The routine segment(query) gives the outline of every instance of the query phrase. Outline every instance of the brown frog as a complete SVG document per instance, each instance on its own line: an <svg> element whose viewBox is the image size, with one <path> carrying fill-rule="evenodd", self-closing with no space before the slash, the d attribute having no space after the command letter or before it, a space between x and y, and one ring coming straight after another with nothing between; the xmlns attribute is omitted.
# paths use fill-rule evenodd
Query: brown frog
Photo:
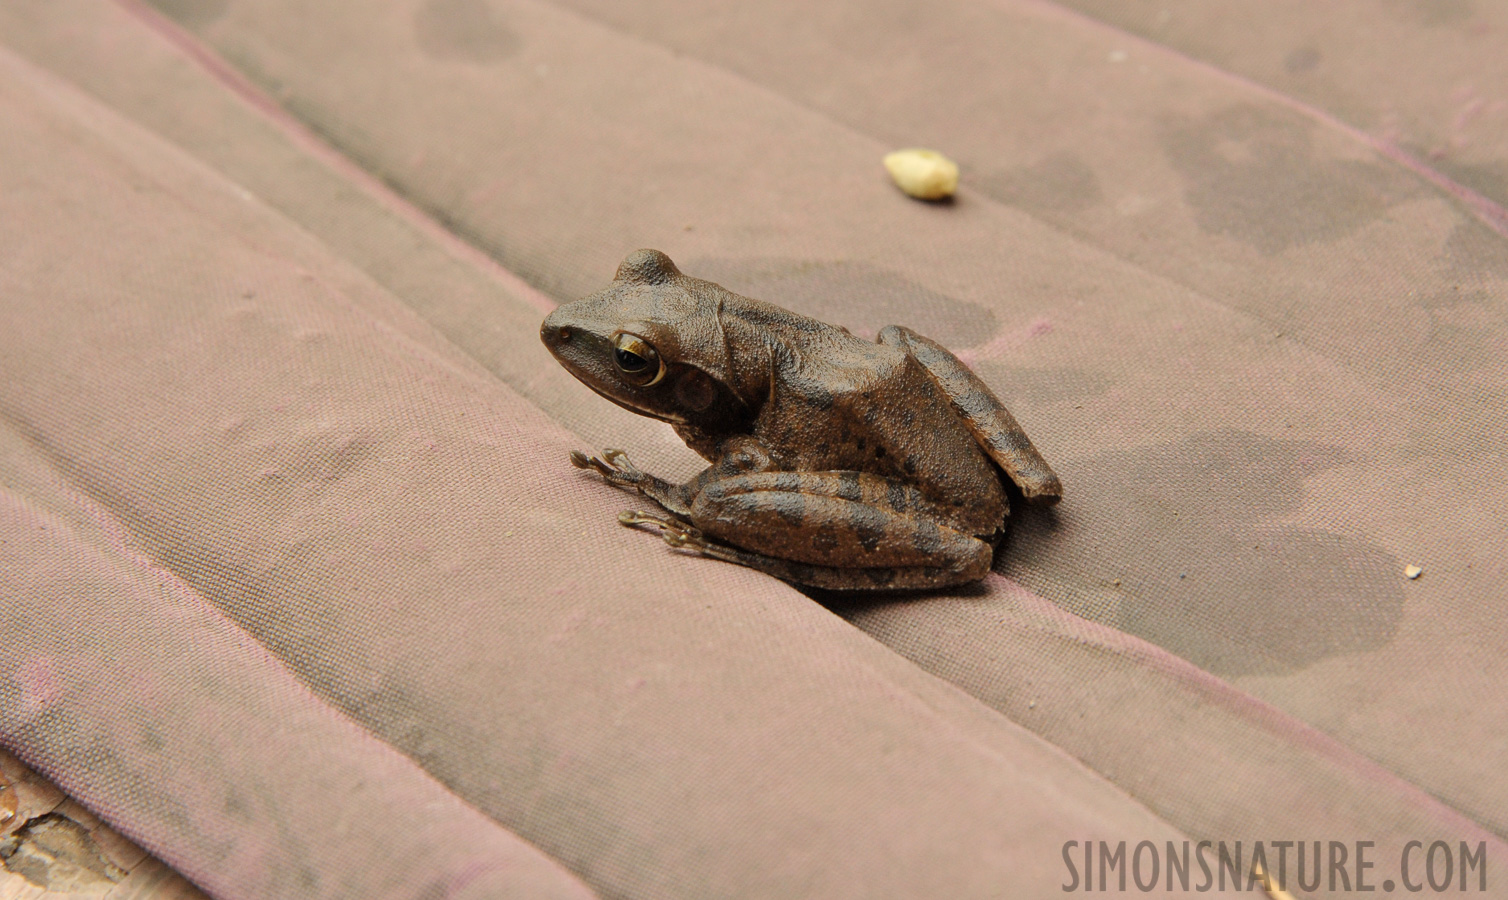
<svg viewBox="0 0 1508 900"><path fill-rule="evenodd" d="M623 524L657 526L668 544L760 570L793 583L835 590L930 588L976 581L988 573L1009 509L1002 471L1030 502L1050 504L1061 498L1061 482L991 390L947 349L903 327L889 325L872 344L849 332L682 274L664 253L642 249L625 258L608 288L555 310L541 326L541 340L568 371L593 390L626 409L670 423L681 438L712 465L683 485L640 472L620 450L604 450L600 458L572 452L572 464L598 471L610 484L635 489L661 506L667 515L624 512Z"/></svg>

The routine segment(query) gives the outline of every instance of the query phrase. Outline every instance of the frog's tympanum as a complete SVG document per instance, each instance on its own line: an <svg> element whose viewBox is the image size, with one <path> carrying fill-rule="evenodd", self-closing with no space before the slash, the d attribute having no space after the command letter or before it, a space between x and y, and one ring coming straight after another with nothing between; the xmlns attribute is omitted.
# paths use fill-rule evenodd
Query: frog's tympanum
<svg viewBox="0 0 1508 900"><path fill-rule="evenodd" d="M624 524L657 526L668 544L757 569L793 583L828 589L894 589L939 587L982 579L989 570L1009 509L1002 472L1030 503L1054 503L1062 494L1059 480L991 390L947 349L901 326L886 326L873 344L838 328L682 274L664 253L644 249L626 257L608 288L555 310L542 324L541 339L564 366L587 386L623 408L670 423L686 444L712 464L685 484L674 484L636 469L619 450L604 450L599 458L573 452L572 462L655 501L663 513L624 512Z"/></svg>

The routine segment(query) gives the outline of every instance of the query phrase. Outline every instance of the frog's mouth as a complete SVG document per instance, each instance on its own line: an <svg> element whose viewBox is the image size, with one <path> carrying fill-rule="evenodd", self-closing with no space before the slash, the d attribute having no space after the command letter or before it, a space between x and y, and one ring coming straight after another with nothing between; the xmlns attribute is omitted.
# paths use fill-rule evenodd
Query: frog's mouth
<svg viewBox="0 0 1508 900"><path fill-rule="evenodd" d="M674 425L687 425L687 420L681 416L668 414L651 409L634 405L599 388L595 385L583 378L581 374L571 366L562 362L566 369L587 387L600 396L627 410L636 414L655 419Z"/></svg>

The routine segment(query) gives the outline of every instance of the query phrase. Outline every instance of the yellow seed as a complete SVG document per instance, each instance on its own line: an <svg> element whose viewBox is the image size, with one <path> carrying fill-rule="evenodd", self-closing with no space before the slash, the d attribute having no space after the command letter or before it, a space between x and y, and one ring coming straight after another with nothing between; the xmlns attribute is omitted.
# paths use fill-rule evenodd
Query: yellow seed
<svg viewBox="0 0 1508 900"><path fill-rule="evenodd" d="M883 160L884 165L894 181L906 194L919 199L933 200L945 198L954 194L958 184L959 170L956 163L939 153L928 149L914 148L895 151L886 155Z"/></svg>
<svg viewBox="0 0 1508 900"><path fill-rule="evenodd" d="M1404 568L1404 573L1407 578L1411 580L1417 579L1422 573L1422 568L1416 565L1409 565Z"/></svg>

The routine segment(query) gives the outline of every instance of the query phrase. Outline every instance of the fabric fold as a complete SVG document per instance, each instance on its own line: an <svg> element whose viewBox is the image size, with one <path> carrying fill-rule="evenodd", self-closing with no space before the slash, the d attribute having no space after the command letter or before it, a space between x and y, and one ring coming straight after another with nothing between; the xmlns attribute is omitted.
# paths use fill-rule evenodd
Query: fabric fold
<svg viewBox="0 0 1508 900"><path fill-rule="evenodd" d="M276 658L183 582L131 546L129 535L109 513L72 489L20 434L0 428L0 568L7 574L0 587L0 740L207 891L221 898L505 898L587 898L596 896L556 862L469 806L398 753L310 693Z"/></svg>
<svg viewBox="0 0 1508 900"><path fill-rule="evenodd" d="M1 55L0 200L0 410L77 490L119 522L144 559L235 623L311 690L512 833L560 861L594 889L610 896L994 896L1004 883L1021 897L1060 895L1065 840L1182 840L1182 834L1071 757L878 645L792 590L746 571L671 555L616 524L619 501L565 463L573 439L344 260L214 172L5 53ZM202 841L178 843L165 821L208 805L218 783L206 767L163 768L151 794L105 755L71 752L64 730L36 718L59 696L79 702L118 670L192 678L207 700L224 697L213 652L174 658L169 627L155 656L110 651L134 598L73 621L57 592L23 592L29 613L6 627L51 630L38 655L77 629L80 649L18 664L9 701L22 754L197 879L216 869L332 885L362 885L361 858L332 835L315 863L292 865L320 833L277 834L278 844L238 843L211 819ZM201 760L225 754L251 781L301 761L231 694L223 715L144 742ZM79 727L121 727L93 744L127 740L148 712L83 709ZM357 822L307 820L372 851L387 842ZM44 539L17 544L22 565L51 566ZM8 529L47 525L22 510Z"/></svg>
<svg viewBox="0 0 1508 900"><path fill-rule="evenodd" d="M583 0L489 5L471 33L444 35L431 18L444 4L326 5L312 28L278 2L245 0L183 23L348 156L558 299L595 290L629 249L656 246L684 270L869 334L897 320L955 348L1000 392L1064 479L1068 497L1053 516L1021 516L1000 570L1064 609L1155 643L1317 728L1503 836L1508 782L1482 752L1503 734L1501 534L1494 512L1506 501L1498 454L1508 271L1502 238L1449 197L1347 136L1171 54L1141 54L1112 32L1048 4L1020 2L887 5L885 13L777 2L741 7L660 2L626 8ZM946 208L909 203L883 179L881 153L925 138L964 164L961 198ZM564 389L532 396L593 444L630 447L659 469L681 464L668 439ZM928 606L910 604L915 634L938 633ZM986 632L974 636L981 668L996 650ZM1410 582L1401 573L1416 563L1430 574ZM523 356L519 371L549 366ZM1107 747L1072 747L1084 759Z"/></svg>

